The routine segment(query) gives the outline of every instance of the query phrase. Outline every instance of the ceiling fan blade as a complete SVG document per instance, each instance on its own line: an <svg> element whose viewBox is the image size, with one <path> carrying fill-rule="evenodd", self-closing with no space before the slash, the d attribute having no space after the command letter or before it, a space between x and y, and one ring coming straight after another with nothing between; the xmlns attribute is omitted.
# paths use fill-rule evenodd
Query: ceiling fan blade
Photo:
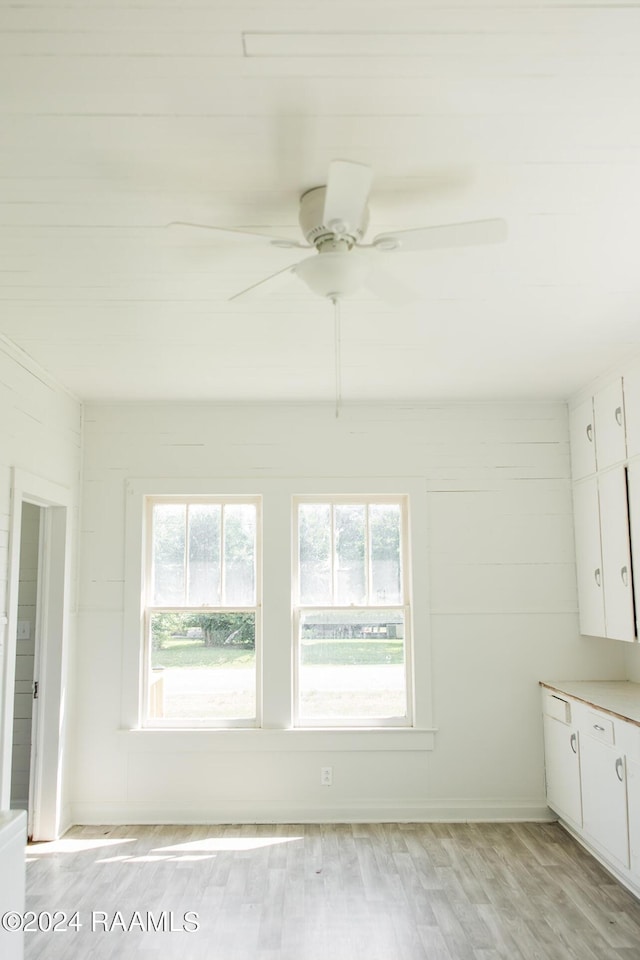
<svg viewBox="0 0 640 960"><path fill-rule="evenodd" d="M255 237L269 241L271 245L283 248L293 248L310 249L309 245L300 243L296 241L262 232L240 228L221 227L191 222L179 221L173 221L165 225L168 227L180 226L184 227L202 229L221 232L231 233Z"/></svg>
<svg viewBox="0 0 640 960"><path fill-rule="evenodd" d="M229 298L229 302L237 300L241 298L245 298L258 288L269 285L272 293L283 285L284 275L288 273L292 273L297 263L288 265L288 266L240 291Z"/></svg>
<svg viewBox="0 0 640 960"><path fill-rule="evenodd" d="M323 224L337 233L348 233L358 228L363 220L373 179L373 171L369 166L351 161L333 160L330 165L324 205Z"/></svg>
<svg viewBox="0 0 640 960"><path fill-rule="evenodd" d="M417 293L393 275L377 267L371 270L367 278L366 287L379 298L389 303L398 305L407 304L417 299Z"/></svg>
<svg viewBox="0 0 640 960"><path fill-rule="evenodd" d="M494 243L504 241L507 236L507 223L501 219L491 219L399 231L393 233L381 234L374 238L371 245L382 252L405 252L409 251Z"/></svg>

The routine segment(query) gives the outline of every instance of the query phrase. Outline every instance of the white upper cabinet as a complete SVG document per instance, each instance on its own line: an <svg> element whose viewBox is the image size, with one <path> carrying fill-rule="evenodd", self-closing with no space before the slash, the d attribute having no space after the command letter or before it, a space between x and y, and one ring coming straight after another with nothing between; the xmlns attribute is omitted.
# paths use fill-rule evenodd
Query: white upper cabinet
<svg viewBox="0 0 640 960"><path fill-rule="evenodd" d="M622 379L618 378L593 396L597 470L602 470L626 459L625 412Z"/></svg>
<svg viewBox="0 0 640 960"><path fill-rule="evenodd" d="M629 521L633 571L636 595L636 603L637 629L640 628L640 575L640 460L634 460L629 463L627 471Z"/></svg>
<svg viewBox="0 0 640 960"><path fill-rule="evenodd" d="M572 476L574 480L580 479L624 461L627 455L627 445L625 429L625 401L622 378L617 379L574 408L570 413L570 433ZM640 450L640 423L638 423L638 433L637 442ZM640 401L640 372L637 386L639 403Z"/></svg>
<svg viewBox="0 0 640 960"><path fill-rule="evenodd" d="M616 378L571 409L569 418L574 502L574 515L580 627L582 633L628 641L637 640L640 629L640 620L635 613L640 591L640 364L621 377Z"/></svg>
<svg viewBox="0 0 640 960"><path fill-rule="evenodd" d="M574 480L588 476L596 472L595 430L594 425L593 402L591 397L574 408L570 413L570 442L572 474Z"/></svg>
<svg viewBox="0 0 640 960"><path fill-rule="evenodd" d="M605 637L604 593L600 531L599 498L596 478L592 477L575 484L573 490L574 519L580 632L587 635Z"/></svg>
<svg viewBox="0 0 640 960"><path fill-rule="evenodd" d="M636 639L633 580L632 576L627 493L626 468L622 466L599 475L598 482L603 575L604 581L605 635L613 639L632 641Z"/></svg>
<svg viewBox="0 0 640 960"><path fill-rule="evenodd" d="M574 483L573 497L579 615L580 630L583 634L633 642L636 638L633 578L629 537L629 516L627 496L627 479L625 467L620 467Z"/></svg>
<svg viewBox="0 0 640 960"><path fill-rule="evenodd" d="M627 455L631 458L640 455L640 367L638 367L624 375L624 394L626 425Z"/></svg>

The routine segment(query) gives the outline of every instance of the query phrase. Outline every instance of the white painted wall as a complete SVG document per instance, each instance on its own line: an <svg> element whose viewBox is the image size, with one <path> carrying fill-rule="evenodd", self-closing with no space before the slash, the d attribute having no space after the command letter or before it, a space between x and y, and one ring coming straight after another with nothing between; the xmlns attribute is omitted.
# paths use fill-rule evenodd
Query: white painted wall
<svg viewBox="0 0 640 960"><path fill-rule="evenodd" d="M624 655L619 645L578 636L566 409L563 404L472 404L429 406L346 406L338 420L328 406L161 404L89 405L85 419L85 451L78 659L78 731L73 813L76 822L179 820L265 820L400 817L535 815L545 812L538 680L625 677ZM134 734L121 730L121 663L137 649L138 635L123 632L125 481L132 478L254 478L258 493L260 478L381 476L421 478L429 489L430 528L413 548L429 561L432 657L436 736L433 752L344 750L330 742L321 750L217 749L215 734L150 732ZM320 787L319 766L334 766L334 786Z"/></svg>
<svg viewBox="0 0 640 960"><path fill-rule="evenodd" d="M81 408L79 403L58 386L21 351L2 341L0 345L0 595L5 598L0 606L0 617L6 618L11 500L12 469L17 468L72 490L73 525L76 530L81 456ZM0 628L0 697L9 663L15 660L15 638L7 637L7 626L4 622ZM65 691L65 713L62 726L66 736L69 729L69 684ZM73 644L75 618L71 617L67 641L71 651ZM65 769L63 796L68 818L68 794ZM65 753L69 753L72 744L68 741Z"/></svg>

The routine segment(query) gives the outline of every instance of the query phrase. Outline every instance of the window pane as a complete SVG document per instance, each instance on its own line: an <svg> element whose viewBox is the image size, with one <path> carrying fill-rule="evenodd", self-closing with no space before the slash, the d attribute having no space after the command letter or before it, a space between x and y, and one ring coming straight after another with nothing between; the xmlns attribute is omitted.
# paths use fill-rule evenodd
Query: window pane
<svg viewBox="0 0 640 960"><path fill-rule="evenodd" d="M194 504L189 507L188 605L219 605L221 601L221 573L220 554L221 504Z"/></svg>
<svg viewBox="0 0 640 960"><path fill-rule="evenodd" d="M255 623L254 613L225 613L202 614L163 613L151 615L151 628L148 719L154 725L180 726L201 725L224 719L253 719L256 713Z"/></svg>
<svg viewBox="0 0 640 960"><path fill-rule="evenodd" d="M339 612L328 610L302 613L300 622L299 715L301 720L355 720L406 717L406 688L404 634L404 619L402 611L381 609Z"/></svg>
<svg viewBox="0 0 640 960"><path fill-rule="evenodd" d="M186 508L184 504L155 504L153 508L153 585L152 590L153 602L158 605L184 604L185 578L185 542Z"/></svg>
<svg viewBox="0 0 640 960"><path fill-rule="evenodd" d="M362 604L366 599L365 550L365 505L335 505L336 596L335 602L339 604Z"/></svg>
<svg viewBox="0 0 640 960"><path fill-rule="evenodd" d="M370 603L375 604L399 604L403 602L401 580L401 517L399 504L371 504L369 508L369 522L371 561L371 592Z"/></svg>
<svg viewBox="0 0 640 960"><path fill-rule="evenodd" d="M331 565L330 557L331 549L331 512L328 504L303 504L299 505L299 578L300 602L304 604L328 604L332 602Z"/></svg>
<svg viewBox="0 0 640 960"><path fill-rule="evenodd" d="M224 506L224 605L253 605L255 601L255 560L256 514L255 506L251 504L233 504Z"/></svg>

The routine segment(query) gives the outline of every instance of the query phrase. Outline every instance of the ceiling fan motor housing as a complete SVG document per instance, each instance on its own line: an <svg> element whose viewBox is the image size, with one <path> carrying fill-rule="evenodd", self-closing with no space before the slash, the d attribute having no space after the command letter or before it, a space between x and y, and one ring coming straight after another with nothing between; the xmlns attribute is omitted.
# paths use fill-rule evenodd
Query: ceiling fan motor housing
<svg viewBox="0 0 640 960"><path fill-rule="evenodd" d="M326 187L322 186L311 189L302 195L300 202L299 221L305 237L310 244L319 247L328 240L347 241L350 246L362 240L369 223L369 209L365 207L359 223L355 224L340 220L333 220L329 223L323 223L326 191Z"/></svg>

